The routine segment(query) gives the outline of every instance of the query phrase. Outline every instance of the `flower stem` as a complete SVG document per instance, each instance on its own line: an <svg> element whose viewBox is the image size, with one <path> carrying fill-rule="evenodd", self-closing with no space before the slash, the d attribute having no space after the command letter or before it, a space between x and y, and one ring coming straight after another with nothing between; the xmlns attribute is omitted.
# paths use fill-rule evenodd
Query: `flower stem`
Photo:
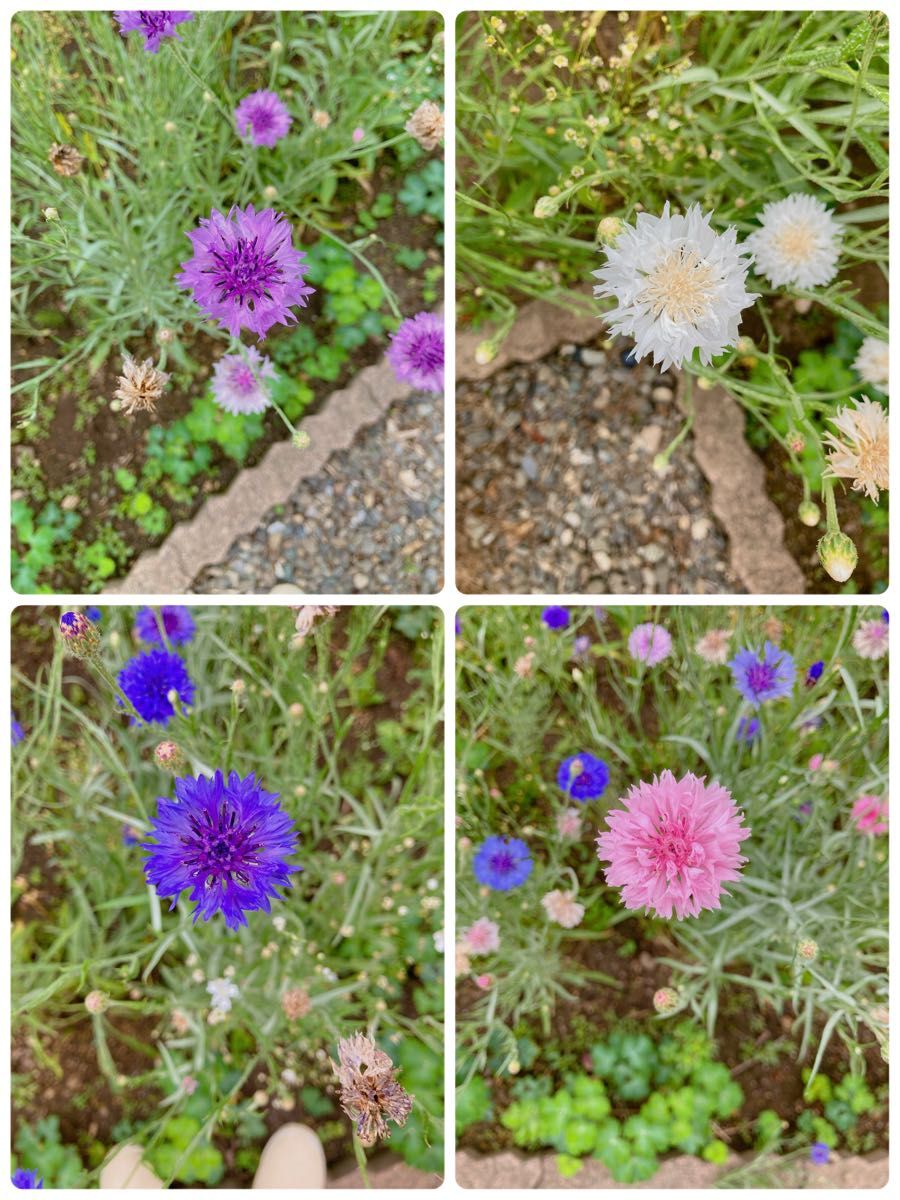
<svg viewBox="0 0 900 1200"><path fill-rule="evenodd" d="M365 1187L370 1190L372 1186L368 1173L365 1150L360 1141L355 1129L352 1134L353 1148L358 1168Z"/></svg>
<svg viewBox="0 0 900 1200"><path fill-rule="evenodd" d="M307 214L303 215L301 219L322 236L331 239L360 261L377 281L393 314L398 320L402 320L403 315L398 305L394 294L381 273L368 258L364 256L355 244L346 242L335 234L319 224Z"/></svg>
<svg viewBox="0 0 900 1200"><path fill-rule="evenodd" d="M840 533L840 527L834 495L834 487L832 478L822 478L822 495L825 503L826 511L826 528L828 533Z"/></svg>
<svg viewBox="0 0 900 1200"><path fill-rule="evenodd" d="M202 78L192 66L179 46L173 43L171 50L176 59L190 76L194 82L202 91L210 96L230 127L233 122L233 115L227 108L210 85Z"/></svg>

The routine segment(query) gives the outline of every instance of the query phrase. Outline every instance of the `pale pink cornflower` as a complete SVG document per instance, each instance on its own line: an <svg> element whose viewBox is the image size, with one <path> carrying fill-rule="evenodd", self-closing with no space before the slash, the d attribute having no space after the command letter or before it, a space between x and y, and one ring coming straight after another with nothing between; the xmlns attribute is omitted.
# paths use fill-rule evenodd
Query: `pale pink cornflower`
<svg viewBox="0 0 900 1200"><path fill-rule="evenodd" d="M808 769L813 772L817 771L823 764L824 760L824 756L821 754L815 754L810 759L808 765Z"/></svg>
<svg viewBox="0 0 900 1200"><path fill-rule="evenodd" d="M598 857L611 863L604 871L608 886L621 888L625 908L650 910L663 918L695 916L703 909L719 909L725 882L737 880L746 858L739 853L740 844L751 832L742 824L743 814L738 810L729 791L716 782L709 784L690 773L677 781L671 771L665 771L658 778L635 785L621 801L626 807L607 813L608 830L597 837Z"/></svg>
<svg viewBox="0 0 900 1200"><path fill-rule="evenodd" d="M878 835L888 833L888 799L866 794L857 798L852 807L851 816L859 832L869 835Z"/></svg>
<svg viewBox="0 0 900 1200"><path fill-rule="evenodd" d="M477 987L482 990L487 990L493 985L493 977L489 974L482 974L475 977L474 981Z"/></svg>
<svg viewBox="0 0 900 1200"><path fill-rule="evenodd" d="M365 138L365 130L361 127L356 127L351 134L353 143L359 143Z"/></svg>
<svg viewBox="0 0 900 1200"><path fill-rule="evenodd" d="M533 669L534 657L534 652L530 652L517 659L514 665L514 671L518 677L523 679L529 677Z"/></svg>
<svg viewBox="0 0 900 1200"><path fill-rule="evenodd" d="M189 1096L193 1095L198 1085L198 1081L192 1075L188 1075L183 1078L181 1085L182 1091Z"/></svg>
<svg viewBox="0 0 900 1200"><path fill-rule="evenodd" d="M677 989L669 987L664 987L659 989L654 993L653 1000L653 1005L656 1012L663 1015L669 1014L675 1011L678 1007L680 1003L680 997Z"/></svg>
<svg viewBox="0 0 900 1200"><path fill-rule="evenodd" d="M695 650L697 654L709 663L724 664L728 661L729 649L728 645L733 631L725 629L715 629L709 631L698 640L695 645Z"/></svg>
<svg viewBox="0 0 900 1200"><path fill-rule="evenodd" d="M557 814L556 819L557 830L560 837L567 840L575 840L580 836L582 828L582 820L580 811L576 808L570 807Z"/></svg>
<svg viewBox="0 0 900 1200"><path fill-rule="evenodd" d="M471 964L467 947L464 942L457 942L455 949L455 972L456 976L468 974L471 969Z"/></svg>
<svg viewBox="0 0 900 1200"><path fill-rule="evenodd" d="M500 945L499 926L487 917L477 919L467 930L462 931L460 943L470 956L484 955L498 950Z"/></svg>
<svg viewBox="0 0 900 1200"><path fill-rule="evenodd" d="M887 654L889 645L889 624L880 618L863 622L858 627L853 636L852 643L855 649L860 656L867 659L876 660L883 657Z"/></svg>
<svg viewBox="0 0 900 1200"><path fill-rule="evenodd" d="M554 890L543 896L541 902L549 920L567 929L576 927L582 921L585 910L583 905L578 903L573 892L558 890Z"/></svg>
<svg viewBox="0 0 900 1200"><path fill-rule="evenodd" d="M672 640L667 630L658 624L648 622L636 626L632 631L628 640L628 650L634 660L644 662L649 666L654 666L660 663L670 654L672 647Z"/></svg>

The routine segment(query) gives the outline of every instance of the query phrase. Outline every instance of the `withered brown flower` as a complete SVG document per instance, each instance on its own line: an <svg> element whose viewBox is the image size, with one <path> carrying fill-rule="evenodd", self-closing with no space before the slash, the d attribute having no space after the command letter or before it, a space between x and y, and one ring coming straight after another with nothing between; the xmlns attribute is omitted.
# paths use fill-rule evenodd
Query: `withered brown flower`
<svg viewBox="0 0 900 1200"><path fill-rule="evenodd" d="M340 1085L340 1100L343 1110L355 1123L356 1133L362 1146L371 1147L380 1139L388 1139L390 1135L387 1118L402 1127L412 1111L413 1097L408 1094L397 1081L395 1068L391 1058L362 1033L357 1033L348 1039L340 1039L338 1043L339 1065L331 1063Z"/></svg>
<svg viewBox="0 0 900 1200"><path fill-rule="evenodd" d="M439 145L444 135L444 115L438 105L431 101L427 100L421 103L405 125L405 131L411 135L424 150L433 150Z"/></svg>
<svg viewBox="0 0 900 1200"><path fill-rule="evenodd" d="M54 170L59 174L65 176L73 176L79 172L84 161L84 157L73 145L52 143L48 153L48 158Z"/></svg>
<svg viewBox="0 0 900 1200"><path fill-rule="evenodd" d="M140 363L128 356L123 361L122 373L118 379L119 386L113 397L121 402L123 412L128 416L140 411L155 412L157 402L160 398L169 379L169 375L156 369L151 359L147 359Z"/></svg>

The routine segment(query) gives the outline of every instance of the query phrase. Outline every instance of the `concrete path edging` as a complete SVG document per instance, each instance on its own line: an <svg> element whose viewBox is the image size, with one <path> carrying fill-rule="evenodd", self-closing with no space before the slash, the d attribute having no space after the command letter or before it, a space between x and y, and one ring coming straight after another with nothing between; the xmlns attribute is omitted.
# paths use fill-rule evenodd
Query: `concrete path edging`
<svg viewBox="0 0 900 1200"><path fill-rule="evenodd" d="M226 492L209 498L193 518L176 526L159 548L142 553L124 579L113 583L105 590L112 594L190 594L193 581L204 567L222 560L236 539L257 527L272 508L287 501L302 481L317 474L333 453L349 447L360 430L379 421L391 405L410 397L413 389L397 380L387 361L362 369L347 387L331 393L320 411L302 422L301 429L310 436L310 447L300 451L289 441L274 443L257 466L240 471Z"/></svg>

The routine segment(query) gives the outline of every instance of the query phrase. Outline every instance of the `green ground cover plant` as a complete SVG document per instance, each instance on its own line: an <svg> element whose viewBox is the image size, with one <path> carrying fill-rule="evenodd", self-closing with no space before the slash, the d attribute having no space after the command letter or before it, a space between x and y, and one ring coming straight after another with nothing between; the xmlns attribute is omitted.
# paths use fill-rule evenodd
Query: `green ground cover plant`
<svg viewBox="0 0 900 1200"><path fill-rule="evenodd" d="M887 619L878 608L462 608L458 623L457 1124L465 1146L556 1149L564 1176L596 1156L620 1183L653 1178L661 1157L673 1150L734 1166L734 1151L750 1155L732 1182L740 1187L785 1163L885 1145L887 1024Z"/></svg>
<svg viewBox="0 0 900 1200"><path fill-rule="evenodd" d="M341 1040L363 1032L391 1057L402 1086L415 1097L406 1120L382 1144L418 1168L442 1171L442 633L436 609L357 607L331 613L303 608L162 609L165 636L159 637L156 610L95 609L76 626L89 632L66 640L49 609L19 609L14 619L12 1007L13 1006L14 1169L37 1170L46 1187L96 1187L99 1171L114 1149L126 1141L144 1147L145 1159L165 1184L248 1187L267 1136L286 1120L299 1120L316 1128L331 1163L351 1156L353 1123L342 1109L332 1065ZM296 838L296 849L284 857L295 870L266 906L244 910L245 924L229 924L225 908L198 916L187 891L169 890L149 874L147 844L164 842L156 822L177 790L220 771L272 792ZM155 683L133 666L165 660ZM180 789L177 812L194 802Z"/></svg>
<svg viewBox="0 0 900 1200"><path fill-rule="evenodd" d="M723 388L745 408L757 448L772 450L780 474L794 474L803 490L784 515L821 531L820 561L833 580L848 587L860 552L884 587L886 537L876 502L887 487L888 18L880 12L740 12L544 13L537 11L463 16L458 27L458 131L457 256L460 321L485 331L477 357L492 360L524 302L538 297L577 312L596 314L608 348L679 372L686 418L682 432L658 456L654 468L662 471L692 427L692 388ZM863 411L880 466L860 465ZM836 455L835 439L853 448L851 462Z"/></svg>

